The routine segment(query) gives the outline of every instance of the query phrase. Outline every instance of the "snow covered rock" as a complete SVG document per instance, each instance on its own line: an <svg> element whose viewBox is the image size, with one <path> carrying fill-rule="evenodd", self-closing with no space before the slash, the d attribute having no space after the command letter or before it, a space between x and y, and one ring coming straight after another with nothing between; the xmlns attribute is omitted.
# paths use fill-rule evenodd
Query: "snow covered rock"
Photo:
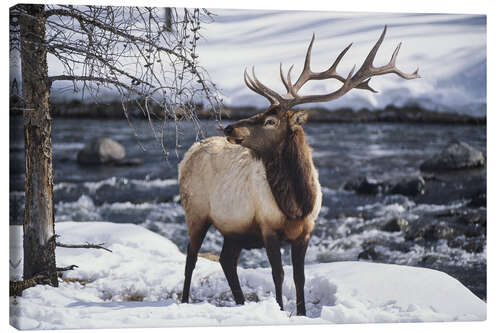
<svg viewBox="0 0 500 333"><path fill-rule="evenodd" d="M41 285L25 290L22 297L10 298L10 321L13 326L24 329L101 328L277 324L396 322L469 320L486 320L486 304L455 279L442 272L422 268L361 262L339 262L306 266L306 306L309 317L290 316L295 311L295 291L291 266L285 266L285 280L283 286L285 312L280 310L274 299L274 286L269 268L239 269L240 280L247 302L244 306L235 306L230 290L219 263L199 258L193 277L190 304L181 304L179 299L184 278L185 257L171 241L142 227L131 224L119 224L104 222L58 222L56 226L56 233L61 235L60 241L64 243L104 243L113 253L100 250L57 248L56 258L58 266L78 265L77 270L65 272L59 288ZM11 226L11 257L22 258L22 226ZM21 276L22 264L11 271L11 279Z"/></svg>
<svg viewBox="0 0 500 333"><path fill-rule="evenodd" d="M83 149L78 152L77 159L78 163L83 164L103 164L115 162L119 162L125 158L125 150L123 146L114 140L109 138L96 138L89 142Z"/></svg>
<svg viewBox="0 0 500 333"><path fill-rule="evenodd" d="M445 171L465 169L483 166L485 162L485 159L482 152L461 141L456 140L451 142L439 153L424 161L420 167L421 171Z"/></svg>

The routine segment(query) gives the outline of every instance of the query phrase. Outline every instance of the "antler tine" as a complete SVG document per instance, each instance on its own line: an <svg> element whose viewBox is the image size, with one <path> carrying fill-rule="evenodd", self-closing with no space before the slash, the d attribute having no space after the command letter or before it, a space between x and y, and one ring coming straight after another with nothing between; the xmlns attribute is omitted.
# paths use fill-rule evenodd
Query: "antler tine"
<svg viewBox="0 0 500 333"><path fill-rule="evenodd" d="M371 78L369 78L365 81L364 81L356 86L357 89L363 89L368 90L374 93L378 93L379 92L369 86L369 81L370 83Z"/></svg>
<svg viewBox="0 0 500 333"><path fill-rule="evenodd" d="M337 57L335 61L331 67L329 69L322 73L320 74L327 73L333 76L338 76L336 69L343 57L347 52L353 44L354 43L350 43Z"/></svg>
<svg viewBox="0 0 500 333"><path fill-rule="evenodd" d="M383 31L381 35L374 46L373 47L355 76L356 77L357 77L366 72L368 72L374 68L373 66L373 62L378 50L384 39L386 33L387 27L387 25L385 25Z"/></svg>
<svg viewBox="0 0 500 333"><path fill-rule="evenodd" d="M288 107L292 107L296 105L315 102L320 102L329 101L341 97L355 86L355 83L353 83L353 76L356 66L353 66L347 77L344 82L341 88L329 94L323 95L316 95L302 96L294 95L295 99L288 102Z"/></svg>
<svg viewBox="0 0 500 333"><path fill-rule="evenodd" d="M287 91L287 94L290 94L292 90L292 85L290 81L290 73L293 67L293 64L289 69L287 77L288 77L288 83L285 79L284 74L282 68L282 63L280 63L280 77L282 81L282 82L285 86Z"/></svg>
<svg viewBox="0 0 500 333"><path fill-rule="evenodd" d="M266 86L260 82L256 76L254 66L252 66L252 70L253 80L258 90L262 92L271 98L275 100L275 102L279 103L282 99L282 97L277 93Z"/></svg>
<svg viewBox="0 0 500 333"><path fill-rule="evenodd" d="M310 65L311 54L312 48L315 38L314 32L307 51L303 70L296 82L292 87L294 91L295 95L307 81L312 80L319 80L329 78L335 78L344 81L344 78L337 74L336 69L341 60L346 53L352 45L352 43L347 46L339 55L331 67L325 71L318 73L312 72Z"/></svg>
<svg viewBox="0 0 500 333"><path fill-rule="evenodd" d="M387 65L390 70L386 72L388 73L392 72L405 79L409 79L420 78L420 76L418 73L418 68L411 74L404 73L397 68L395 62L400 49L402 44L402 42L400 42L394 51L390 61L388 65ZM382 71L381 74L386 74L384 73L387 73Z"/></svg>
<svg viewBox="0 0 500 333"><path fill-rule="evenodd" d="M247 70L245 67L244 76L244 81L248 88L260 95L266 98L272 105L279 104L279 100L275 98L271 95L267 94L267 92L261 89L259 89L259 87L255 81L253 81L247 72ZM255 78L255 73L254 76Z"/></svg>
<svg viewBox="0 0 500 333"><path fill-rule="evenodd" d="M405 79L409 79L420 78L420 76L418 73L418 66L417 69L411 74L407 74L400 71L396 66L395 62L400 49L402 44L402 42L400 42L394 51L390 61L388 65L392 69L392 73L394 73Z"/></svg>
<svg viewBox="0 0 500 333"><path fill-rule="evenodd" d="M345 83L351 83L350 82L353 76L354 70L355 72L356 65L354 65L347 77ZM344 84L344 85L345 86L347 84Z"/></svg>
<svg viewBox="0 0 500 333"><path fill-rule="evenodd" d="M397 74L399 76L405 79L411 79L420 78L420 75L418 73L418 68L411 74L404 73L396 67L395 62L400 49L402 44L401 42L399 43L394 51L388 64L384 66L378 67L373 67L373 62L378 50L384 39L387 30L387 26L385 26L383 31L377 42L372 49L359 70L355 75L355 80L363 79L369 77L391 73ZM371 87L367 86L370 90L374 91Z"/></svg>
<svg viewBox="0 0 500 333"><path fill-rule="evenodd" d="M402 44L402 42L400 42L397 46L395 50L394 50L389 63L390 64L394 66L395 66L395 62L400 49Z"/></svg>
<svg viewBox="0 0 500 333"><path fill-rule="evenodd" d="M291 73L293 66L293 64L288 71L287 80L288 85L290 88L290 92L294 98L298 97L297 91L296 90L292 84L291 79Z"/></svg>
<svg viewBox="0 0 500 333"><path fill-rule="evenodd" d="M253 91L260 94L253 84L251 80L251 78L249 78L246 67L244 73L244 81L248 88L249 88Z"/></svg>
<svg viewBox="0 0 500 333"><path fill-rule="evenodd" d="M309 77L312 72L311 73L310 64L311 53L312 47L315 39L315 35L313 32L312 38L307 50L303 68L302 72L297 80L293 86L293 87L297 92L309 79Z"/></svg>
<svg viewBox="0 0 500 333"><path fill-rule="evenodd" d="M301 75L302 80L297 80L296 84L292 86L292 93L295 97L297 95L297 91L309 80L337 79L343 83L345 82L345 78L338 74L336 70L338 65L353 44L352 42L346 47L342 51L337 57L333 64L326 70L322 72L317 73L310 70L310 55L312 47L312 40L306 56L306 64L307 64ZM377 92L368 85L369 80L365 81L367 82L362 82L354 88L368 90L373 92ZM313 38L314 41L314 35Z"/></svg>
<svg viewBox="0 0 500 333"><path fill-rule="evenodd" d="M304 65L304 69L309 69L310 71L310 60L312 47L315 39L315 33L313 33L310 44L309 44L305 59Z"/></svg>

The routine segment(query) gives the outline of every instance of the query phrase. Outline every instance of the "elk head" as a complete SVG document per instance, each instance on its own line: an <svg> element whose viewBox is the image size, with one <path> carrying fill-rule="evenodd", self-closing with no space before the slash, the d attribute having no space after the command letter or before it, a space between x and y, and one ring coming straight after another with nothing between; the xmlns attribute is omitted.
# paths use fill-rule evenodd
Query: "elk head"
<svg viewBox="0 0 500 333"><path fill-rule="evenodd" d="M287 90L286 94L280 94L267 87L258 80L255 74L254 68L252 68L252 79L245 69L244 78L246 85L253 91L267 98L271 104L266 111L249 118L233 123L225 128L224 132L229 142L242 145L258 153L267 154L271 152L290 135L298 131L302 132L301 125L307 121L307 114L303 111L292 111L291 108L300 104L330 101L339 98L352 89L362 89L377 93L369 84L371 77L386 74L393 73L405 79L419 78L418 68L411 74L404 73L397 68L395 64L401 43L396 48L388 64L384 66L374 67L373 61L386 33L387 26L385 26L381 35L361 66L354 74L355 66L345 78L337 73L337 67L343 57L352 45L348 45L338 56L330 68L322 72L311 72L310 63L311 51L314 40L314 33L308 48L302 72L296 82L292 84L291 77L292 66L288 71L286 79L280 63L280 77ZM309 95L305 96L299 95L299 91L305 83L311 80L324 80L327 79L336 79L343 83L339 89L330 93L322 95Z"/></svg>

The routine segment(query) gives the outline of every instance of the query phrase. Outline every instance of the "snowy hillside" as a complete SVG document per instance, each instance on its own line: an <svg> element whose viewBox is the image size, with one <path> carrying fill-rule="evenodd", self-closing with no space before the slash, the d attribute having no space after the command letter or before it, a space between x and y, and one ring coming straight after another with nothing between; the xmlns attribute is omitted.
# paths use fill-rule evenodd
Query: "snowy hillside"
<svg viewBox="0 0 500 333"><path fill-rule="evenodd" d="M373 109L382 108L389 104L400 106L417 103L430 110L451 111L478 116L486 116L486 15L364 13L250 10L212 9L217 15L215 22L203 25L202 34L205 38L199 41L200 64L207 69L212 79L221 89L225 104L231 106L267 106L267 100L250 91L244 84L242 71L255 65L257 75L262 82L277 91L285 92L279 77L279 65L281 61L286 70L293 64L292 80L297 78L303 65L305 53L314 31L316 37L311 64L313 72L327 69L338 55L349 43L355 42L337 69L345 76L354 65L360 66L385 25L389 26L386 38L375 60L375 66L387 64L398 42L403 41L397 64L402 71L412 72L419 66L422 79L407 81L393 75L374 78L371 85L381 93L375 94L365 91L352 91L340 99L321 105L330 108L350 107L356 110L363 108ZM312 82L304 86L302 93L324 93L340 86L333 80ZM73 99L82 97L72 93L68 82L56 82L53 86L53 99ZM61 65L53 58L49 58L49 72L52 76L61 72ZM19 76L19 64L13 56L11 60L11 79ZM104 89L101 98L111 98Z"/></svg>
<svg viewBox="0 0 500 333"><path fill-rule="evenodd" d="M178 298L182 288L185 257L170 240L136 225L101 222L58 222L56 226L56 233L61 235L60 241L66 243L104 242L112 253L100 250L57 248L57 266L76 264L80 268L65 273L59 288L39 286L25 290L22 297L10 299L11 324L23 329L146 327L224 325L391 322L474 320L486 320L486 304L456 280L441 272L421 268L360 262L341 262L306 266L306 297L308 318L292 316L295 306L295 291L290 266L285 266L284 296L285 312L280 311L274 299L274 287L269 269L239 269L240 281L248 302L243 306L235 306L229 288L218 263L200 258L193 276L191 304L180 304ZM16 263L22 256L22 226L11 226L11 262ZM22 263L11 272L11 279L20 278ZM87 282L81 285L76 279Z"/></svg>
<svg viewBox="0 0 500 333"><path fill-rule="evenodd" d="M314 31L316 36L311 63L313 71L325 70L331 65L337 56L349 43L355 42L339 65L339 72L345 76L354 65L360 66L382 31L384 25L388 25L388 32L375 60L375 66L387 64L398 42L403 41L397 64L403 71L412 72L419 66L422 79L406 81L393 75L374 78L371 84L380 94L363 91L353 91L340 99L322 105L330 108L351 107L355 109L366 108L382 108L391 103L398 106L416 102L427 108L448 111L455 111L484 116L486 99L486 16L476 15L368 13L283 11L213 10L218 16L215 22L206 26L203 33L206 38L200 49L200 61L208 70L215 81L224 91L226 103L230 105L254 105L265 106L267 101L249 90L243 82L243 70L255 65L257 76L263 83L281 92L285 91L279 77L279 63L283 63L284 69L295 64L292 79L297 78L302 68L305 53ZM303 88L304 92L325 93L339 86L330 81L314 81Z"/></svg>

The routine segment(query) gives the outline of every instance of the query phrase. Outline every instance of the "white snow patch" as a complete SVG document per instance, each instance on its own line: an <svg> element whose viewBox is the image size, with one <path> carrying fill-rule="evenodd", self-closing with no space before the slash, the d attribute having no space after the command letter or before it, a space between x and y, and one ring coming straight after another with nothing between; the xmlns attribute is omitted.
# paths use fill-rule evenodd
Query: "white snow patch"
<svg viewBox="0 0 500 333"><path fill-rule="evenodd" d="M247 300L245 306L236 306L219 263L200 258L195 269L191 288L192 304L180 304L179 296L182 291L185 257L171 241L138 225L103 222L58 222L56 226L56 233L61 235L60 241L64 243L104 243L113 253L101 250L57 248L57 266L76 264L79 268L64 273L64 279L76 279L88 281L84 286L78 282L61 281L58 288L41 285L25 290L22 297L10 298L10 324L21 329L103 328L232 325L388 322L423 321L486 320L486 304L455 279L444 273L428 269L394 265L359 262L339 262L306 266L306 306L309 317L290 316L295 310L295 291L291 267L285 266L285 279L283 287L285 311L280 311L274 299L274 286L269 268L246 269L239 267L240 281ZM22 226L11 226L11 260L22 260ZM11 268L10 276L13 280L22 276L22 264L17 269Z"/></svg>

